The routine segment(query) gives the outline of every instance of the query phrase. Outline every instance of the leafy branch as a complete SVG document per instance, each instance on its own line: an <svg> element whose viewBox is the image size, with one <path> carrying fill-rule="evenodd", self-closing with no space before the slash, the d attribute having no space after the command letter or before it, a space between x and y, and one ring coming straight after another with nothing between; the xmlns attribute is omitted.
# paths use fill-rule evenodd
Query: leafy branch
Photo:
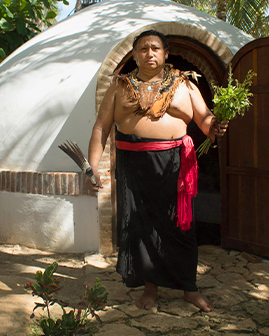
<svg viewBox="0 0 269 336"><path fill-rule="evenodd" d="M0 0L0 61L11 53L20 46L42 30L42 28L51 26L55 21L58 11L58 2L62 1L66 6L70 3L66 0Z"/></svg>
<svg viewBox="0 0 269 336"><path fill-rule="evenodd" d="M241 85L237 79L234 80L233 77L231 65L229 65L228 82L227 87L220 87L216 85L212 84L214 92L214 100L213 98L214 107L212 111L215 116L218 123L229 121L237 117L238 115L243 116L248 109L251 104L249 98L254 95L248 90L252 84L252 78L257 75L252 71L254 70L249 70L242 84ZM204 154L207 154L212 144L209 137L198 147L199 148L195 151L199 153L198 157Z"/></svg>

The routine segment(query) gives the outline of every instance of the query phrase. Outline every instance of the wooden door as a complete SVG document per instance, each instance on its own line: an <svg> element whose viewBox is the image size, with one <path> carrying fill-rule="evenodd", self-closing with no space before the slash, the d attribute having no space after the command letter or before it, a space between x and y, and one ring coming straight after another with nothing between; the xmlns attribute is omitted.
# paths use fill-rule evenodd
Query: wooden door
<svg viewBox="0 0 269 336"><path fill-rule="evenodd" d="M222 246L265 256L269 256L269 37L252 41L239 50L232 60L233 75L242 83L249 69L253 69L257 74L251 89L253 93L251 109L243 117L239 117L230 123L228 132L221 142L221 184L222 206Z"/></svg>

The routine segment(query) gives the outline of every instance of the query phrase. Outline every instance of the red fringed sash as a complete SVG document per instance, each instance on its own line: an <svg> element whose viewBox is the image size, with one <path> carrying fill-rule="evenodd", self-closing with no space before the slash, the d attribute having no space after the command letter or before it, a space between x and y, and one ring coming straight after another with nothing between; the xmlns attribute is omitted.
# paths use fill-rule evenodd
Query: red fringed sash
<svg viewBox="0 0 269 336"><path fill-rule="evenodd" d="M181 140L144 142L132 143L121 141L116 141L117 148L122 150L139 151L146 151L165 150L180 146L182 145L181 158L181 166L178 181L177 189L178 193L177 200L177 226L180 226L183 231L190 230L192 219L193 221L191 199L196 196L197 192L198 170L196 155L193 142L190 136L186 135Z"/></svg>

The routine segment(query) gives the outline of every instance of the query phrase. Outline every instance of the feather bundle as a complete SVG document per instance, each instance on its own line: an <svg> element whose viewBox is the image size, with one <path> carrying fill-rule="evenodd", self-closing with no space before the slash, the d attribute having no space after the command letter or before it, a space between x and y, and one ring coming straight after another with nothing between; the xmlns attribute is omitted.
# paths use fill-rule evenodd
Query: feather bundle
<svg viewBox="0 0 269 336"><path fill-rule="evenodd" d="M92 169L88 161L82 151L77 144L71 141L67 141L67 143L63 143L63 144L58 146L61 150L65 152L69 157L73 159L73 160L80 168L85 174L89 176L93 185L97 185L97 182L92 170Z"/></svg>

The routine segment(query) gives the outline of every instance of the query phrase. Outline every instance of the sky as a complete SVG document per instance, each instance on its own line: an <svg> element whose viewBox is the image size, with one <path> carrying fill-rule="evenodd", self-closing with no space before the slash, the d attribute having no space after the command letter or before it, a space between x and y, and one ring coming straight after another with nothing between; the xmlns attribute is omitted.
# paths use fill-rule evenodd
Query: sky
<svg viewBox="0 0 269 336"><path fill-rule="evenodd" d="M67 0L69 1L69 5L68 6L63 4L62 2L59 2L59 13L57 17L57 21L59 22L64 19L68 16L70 12L72 12L75 7L76 3L76 0Z"/></svg>

